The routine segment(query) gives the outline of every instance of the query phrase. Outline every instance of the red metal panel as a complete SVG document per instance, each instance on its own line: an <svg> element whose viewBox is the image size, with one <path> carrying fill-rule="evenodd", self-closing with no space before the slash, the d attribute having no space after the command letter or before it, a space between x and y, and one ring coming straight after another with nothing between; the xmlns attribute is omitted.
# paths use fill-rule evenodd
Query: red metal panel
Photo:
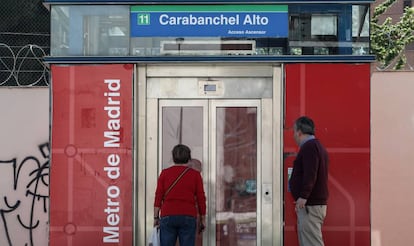
<svg viewBox="0 0 414 246"><path fill-rule="evenodd" d="M326 245L335 245L370 246L370 240L370 103L370 64L287 64L286 69L286 89L284 139L284 148L285 158L284 163L285 203L284 214L285 220L284 237L285 245L293 246L298 244L296 234L296 217L292 198L286 187L287 181L287 169L292 166L297 147L293 140L292 126L295 119L302 115L307 115L315 120L316 128L316 134L326 147L330 155L330 170L329 179L330 197L328 207L328 213L323 230Z"/></svg>
<svg viewBox="0 0 414 246"><path fill-rule="evenodd" d="M52 66L52 147L50 193L50 246L75 245L129 245L132 241L132 109L132 85L133 65L103 65L89 66L74 65L72 66Z"/></svg>

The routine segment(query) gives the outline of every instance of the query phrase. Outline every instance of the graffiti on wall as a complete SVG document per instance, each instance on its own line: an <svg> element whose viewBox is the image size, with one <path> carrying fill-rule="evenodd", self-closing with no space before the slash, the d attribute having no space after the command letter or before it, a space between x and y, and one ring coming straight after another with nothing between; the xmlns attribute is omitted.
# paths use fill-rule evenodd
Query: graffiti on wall
<svg viewBox="0 0 414 246"><path fill-rule="evenodd" d="M0 245L23 245L27 246L42 245L47 245L48 225L49 191L49 154L50 152L49 143L44 143L37 146L38 153L32 155L28 155L23 158L13 158L9 160L0 160L0 171L1 175L0 186Z"/></svg>
<svg viewBox="0 0 414 246"><path fill-rule="evenodd" d="M0 86L45 86L49 85L49 70L43 62L43 58L46 54L43 48L37 45L31 44L26 45L17 49L10 46L4 43L0 43Z"/></svg>

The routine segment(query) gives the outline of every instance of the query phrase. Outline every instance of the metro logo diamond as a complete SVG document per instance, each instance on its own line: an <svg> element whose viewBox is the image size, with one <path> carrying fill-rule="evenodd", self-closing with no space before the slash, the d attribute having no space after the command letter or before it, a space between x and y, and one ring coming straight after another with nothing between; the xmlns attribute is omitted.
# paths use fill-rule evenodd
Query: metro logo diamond
<svg viewBox="0 0 414 246"><path fill-rule="evenodd" d="M150 14L146 13L141 13L137 14L137 25L150 25Z"/></svg>

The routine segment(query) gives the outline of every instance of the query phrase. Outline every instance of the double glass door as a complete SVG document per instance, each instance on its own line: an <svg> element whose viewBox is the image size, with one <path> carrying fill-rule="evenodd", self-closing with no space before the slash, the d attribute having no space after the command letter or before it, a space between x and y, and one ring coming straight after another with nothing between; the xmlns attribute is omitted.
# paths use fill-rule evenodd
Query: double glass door
<svg viewBox="0 0 414 246"><path fill-rule="evenodd" d="M177 144L185 144L191 148L193 158L200 160L202 165L198 168L202 174L207 201L206 231L197 237L197 246L265 246L282 244L281 189L281 127L282 77L281 68L272 64L207 64L165 65L138 65L137 103L138 138L136 138L138 148L136 221L137 225L136 240L139 245L145 244L153 226L152 222L154 194L158 175L163 169L172 165L171 149Z"/></svg>
<svg viewBox="0 0 414 246"><path fill-rule="evenodd" d="M205 99L203 100L159 100L159 161L160 168L165 168L172 165L171 150L177 144L184 144L190 147L192 153L192 157L201 161L201 167L196 167L202 172L207 199L207 231L201 235L197 235L197 245L244 245L248 246L258 245L262 223L261 219L262 205L261 195L262 182L260 172L264 168L261 157L261 142L260 138L262 131L261 100L221 100Z"/></svg>

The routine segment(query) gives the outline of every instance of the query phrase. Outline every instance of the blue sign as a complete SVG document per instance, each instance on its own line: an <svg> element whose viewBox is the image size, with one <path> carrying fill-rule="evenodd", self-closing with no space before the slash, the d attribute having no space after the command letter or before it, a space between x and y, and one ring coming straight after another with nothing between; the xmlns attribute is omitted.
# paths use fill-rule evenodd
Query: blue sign
<svg viewBox="0 0 414 246"><path fill-rule="evenodd" d="M288 37L288 9L287 5L141 5L131 7L131 36L136 37L234 37Z"/></svg>

